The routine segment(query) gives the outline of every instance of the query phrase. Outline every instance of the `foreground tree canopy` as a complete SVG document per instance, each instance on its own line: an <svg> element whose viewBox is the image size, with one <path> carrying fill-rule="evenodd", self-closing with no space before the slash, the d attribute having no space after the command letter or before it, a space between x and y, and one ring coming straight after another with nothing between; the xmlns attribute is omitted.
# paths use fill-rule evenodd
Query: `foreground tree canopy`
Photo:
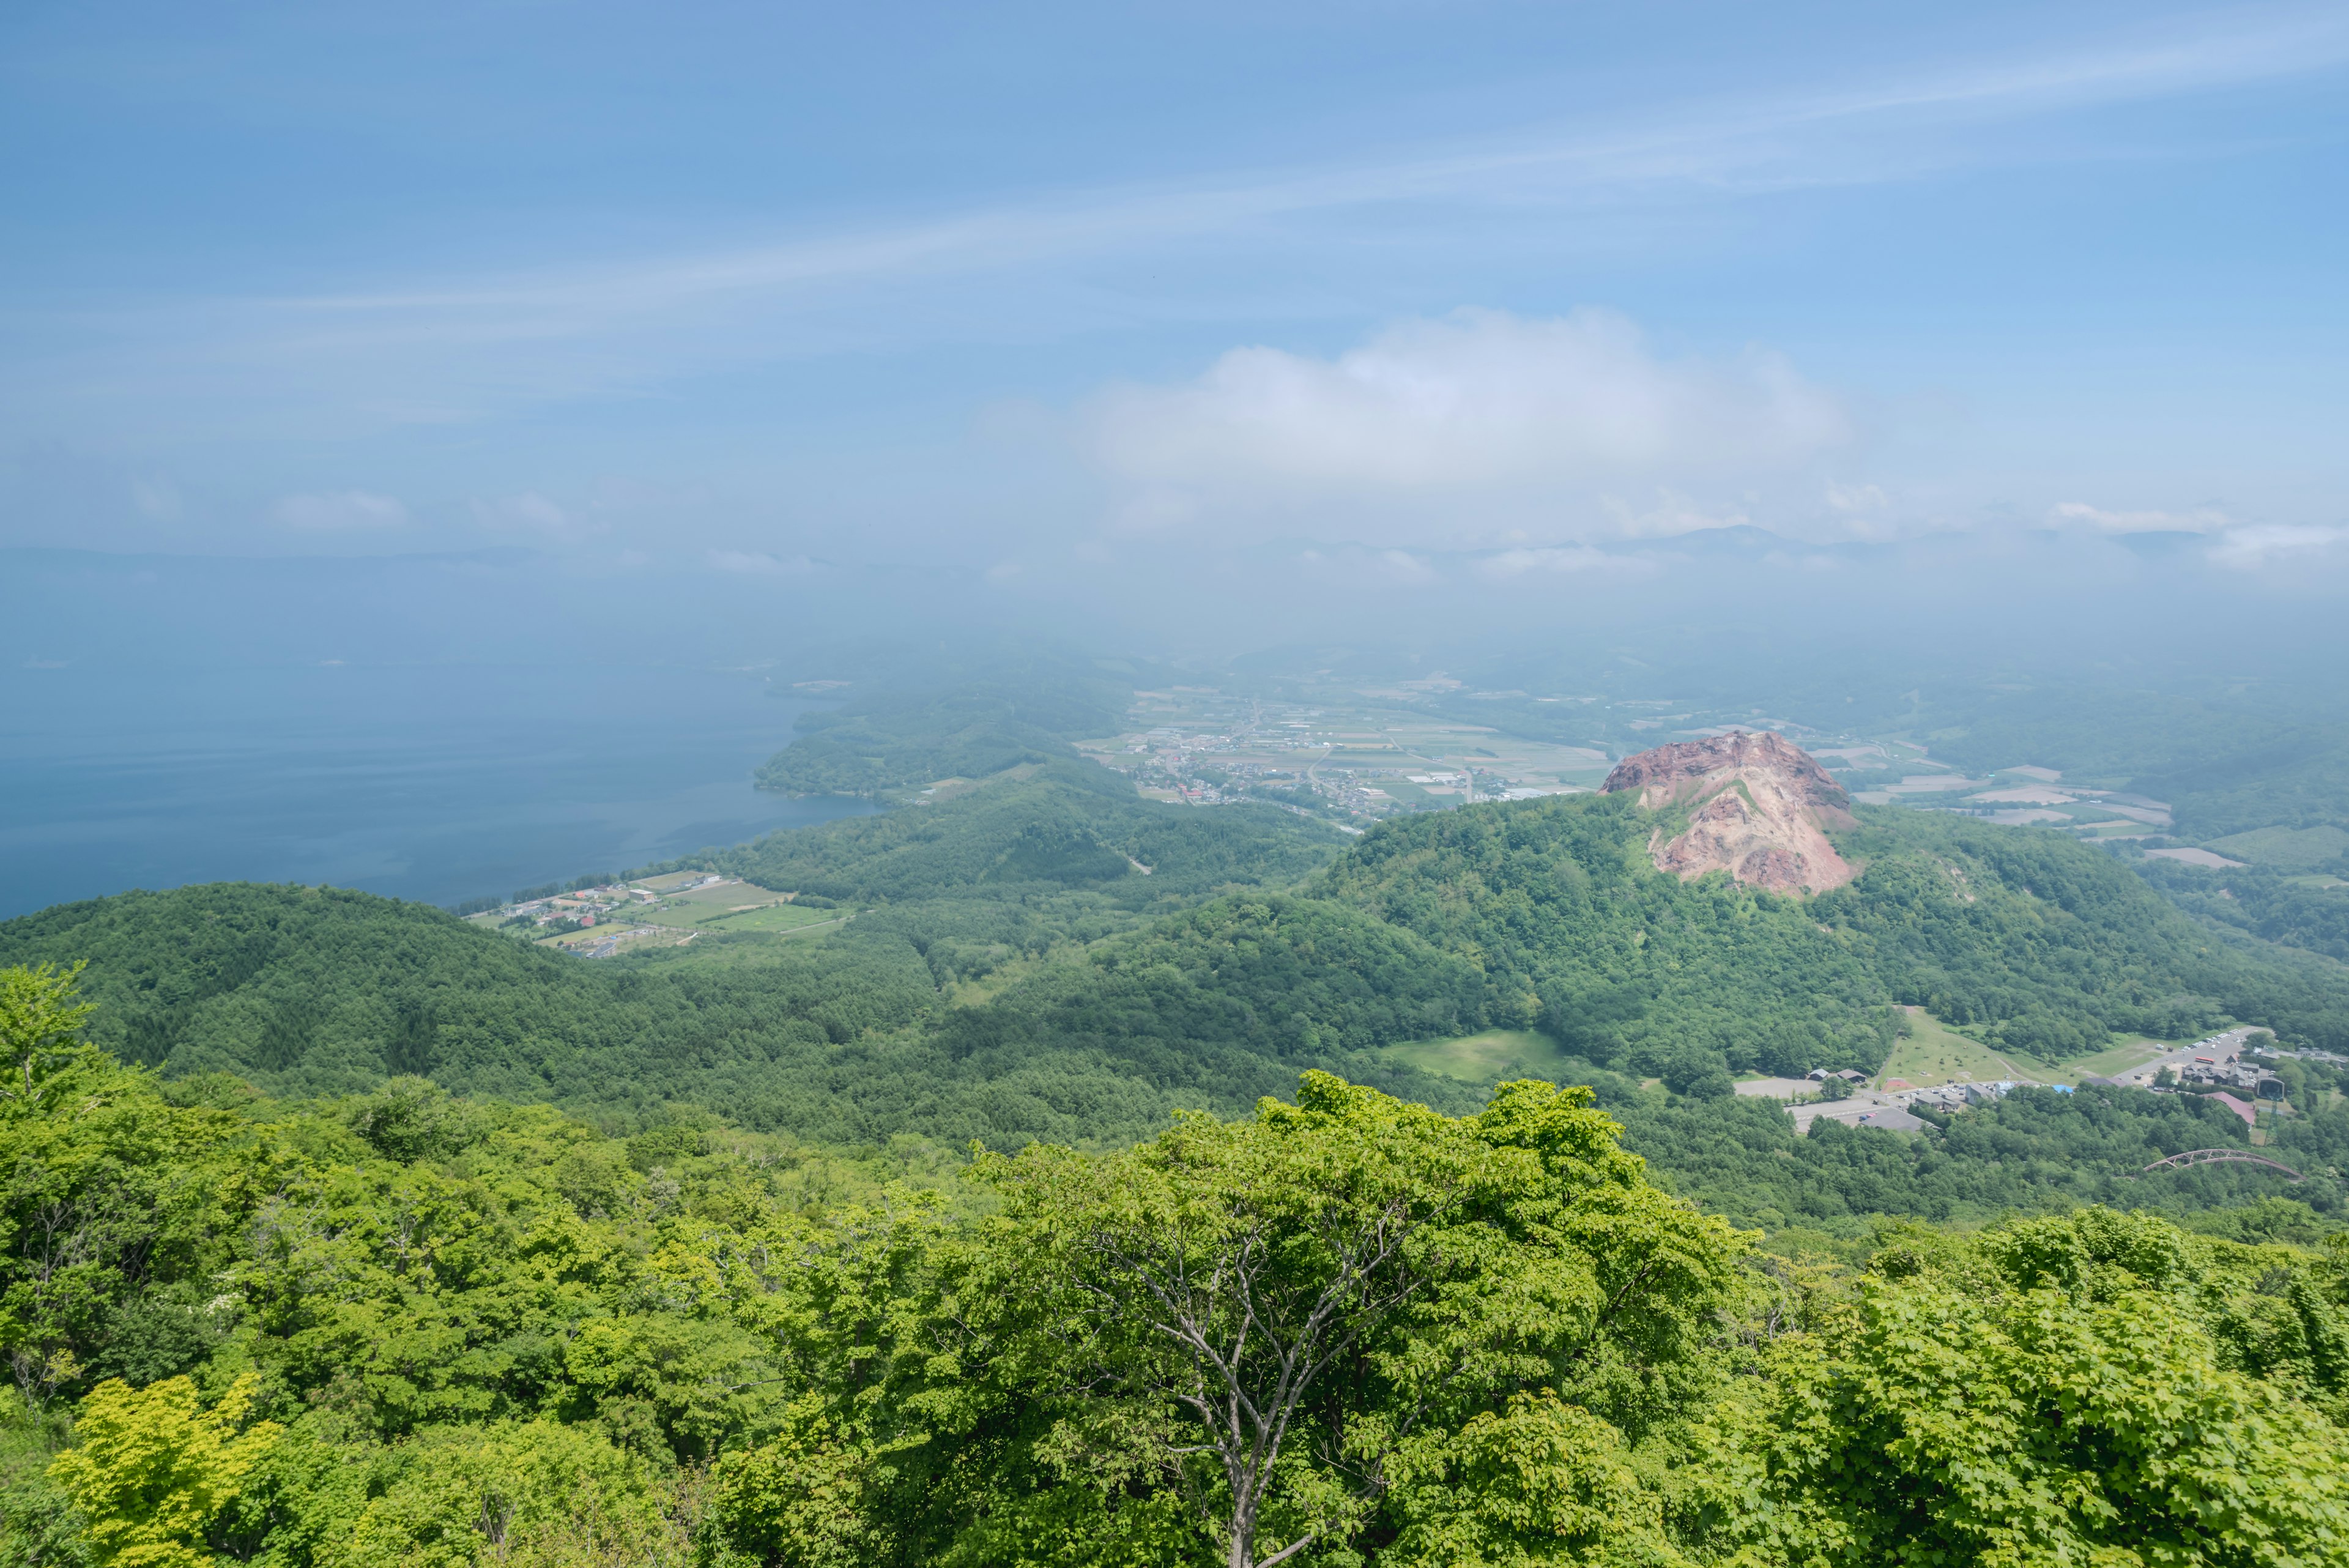
<svg viewBox="0 0 2349 1568"><path fill-rule="evenodd" d="M0 971L0 1336L14 1378L0 1485L13 1560L46 1563L920 1564L2148 1563L2241 1567L2349 1563L2349 1270L2338 1251L2189 1237L2156 1219L2091 1210L1956 1236L1915 1225L1885 1230L1865 1270L1772 1253L1659 1189L1584 1091L1516 1082L1473 1116L1447 1116L1320 1073L1236 1121L1195 1115L1122 1154L1035 1146L920 1191L775 1138L688 1119L615 1140L546 1108L456 1099L414 1078L366 1096L287 1105L223 1077L166 1084L83 1043L68 971Z"/></svg>

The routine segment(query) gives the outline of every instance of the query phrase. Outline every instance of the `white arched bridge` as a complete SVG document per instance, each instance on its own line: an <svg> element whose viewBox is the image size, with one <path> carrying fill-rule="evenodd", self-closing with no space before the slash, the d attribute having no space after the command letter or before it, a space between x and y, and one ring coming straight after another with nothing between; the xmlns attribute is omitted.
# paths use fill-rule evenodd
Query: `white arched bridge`
<svg viewBox="0 0 2349 1568"><path fill-rule="evenodd" d="M2284 1174L2295 1183L2305 1179L2301 1173L2277 1161L2241 1150L2230 1148L2206 1148L2181 1152L2144 1167L2139 1175L2163 1170L2184 1169L2194 1166L2220 1163L2243 1163L2264 1167Z"/></svg>

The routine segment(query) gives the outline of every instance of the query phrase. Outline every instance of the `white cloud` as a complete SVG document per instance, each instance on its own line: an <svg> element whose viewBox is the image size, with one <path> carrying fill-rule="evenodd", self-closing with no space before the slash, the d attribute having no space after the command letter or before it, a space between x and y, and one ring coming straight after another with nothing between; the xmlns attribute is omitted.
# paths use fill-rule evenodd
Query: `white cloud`
<svg viewBox="0 0 2349 1568"><path fill-rule="evenodd" d="M582 520L574 517L559 504L537 492L528 492L496 499L476 499L471 504L477 523L488 529L536 533L556 540L574 540L588 531Z"/></svg>
<svg viewBox="0 0 2349 1568"><path fill-rule="evenodd" d="M1658 487L1656 505L1640 512L1620 497L1609 495L1603 500L1604 510L1613 519L1618 532L1628 537L1649 538L1666 537L1702 530L1739 526L1751 524L1749 514L1735 509L1721 512L1709 511L1692 498L1667 487Z"/></svg>
<svg viewBox="0 0 2349 1568"><path fill-rule="evenodd" d="M768 553L714 549L708 552L708 560L714 568L732 574L783 576L795 575L813 570L814 563L804 556L784 558Z"/></svg>
<svg viewBox="0 0 2349 1568"><path fill-rule="evenodd" d="M2228 529L2207 554L2213 564L2237 569L2256 569L2282 556L2299 556L2326 550L2349 539L2349 526L2272 524L2247 525Z"/></svg>
<svg viewBox="0 0 2349 1568"><path fill-rule="evenodd" d="M1155 484L1216 490L1233 486L1311 491L1440 490L1589 482L1682 465L1735 466L1797 460L1849 439L1849 425L1837 402L1774 356L1754 351L1729 364L1658 358L1627 318L1590 309L1559 319L1527 319L1495 311L1463 310L1444 319L1402 322L1360 348L1326 360L1263 347L1231 349L1195 383L1175 388L1121 388L1105 396L1095 416L1095 452L1112 472Z"/></svg>
<svg viewBox="0 0 2349 1568"><path fill-rule="evenodd" d="M330 532L367 530L404 525L408 521L407 509L392 497L355 490L338 493L292 495L281 500L274 510L277 521L285 526L308 531Z"/></svg>
<svg viewBox="0 0 2349 1568"><path fill-rule="evenodd" d="M2209 533L2230 527L2232 520L2217 509L2204 508L2184 513L2158 511L2109 511L2079 502L2067 502L2051 507L2050 517L2054 523L2085 526L2111 534L2150 532L2179 532Z"/></svg>

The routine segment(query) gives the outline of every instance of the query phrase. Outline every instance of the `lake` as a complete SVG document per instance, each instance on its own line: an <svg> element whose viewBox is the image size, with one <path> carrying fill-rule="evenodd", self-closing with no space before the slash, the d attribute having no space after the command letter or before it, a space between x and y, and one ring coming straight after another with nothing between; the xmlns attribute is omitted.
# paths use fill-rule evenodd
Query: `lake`
<svg viewBox="0 0 2349 1568"><path fill-rule="evenodd" d="M752 788L752 770L787 742L804 701L774 698L758 676L688 670L436 666L130 671L71 668L16 670L0 698L0 918L119 890L228 879L332 884L439 904L636 865L874 808L859 800L786 798Z"/></svg>

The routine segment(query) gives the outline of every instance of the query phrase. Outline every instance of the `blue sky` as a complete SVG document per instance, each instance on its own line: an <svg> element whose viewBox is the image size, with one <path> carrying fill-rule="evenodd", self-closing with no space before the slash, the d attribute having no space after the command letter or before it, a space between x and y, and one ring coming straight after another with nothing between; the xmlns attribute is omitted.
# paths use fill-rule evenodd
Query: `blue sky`
<svg viewBox="0 0 2349 1568"><path fill-rule="evenodd" d="M1817 543L2023 531L2199 533L2209 573L2304 580L2346 554L2349 11L2338 6L1210 4L1114 5L76 5L25 0L0 18L0 544L190 553L375 553L523 543L605 568L786 574L797 561L956 563L979 580L1079 591L1162 560L1355 552L1403 580L1456 560L1572 566L1591 545L1743 522Z"/></svg>

